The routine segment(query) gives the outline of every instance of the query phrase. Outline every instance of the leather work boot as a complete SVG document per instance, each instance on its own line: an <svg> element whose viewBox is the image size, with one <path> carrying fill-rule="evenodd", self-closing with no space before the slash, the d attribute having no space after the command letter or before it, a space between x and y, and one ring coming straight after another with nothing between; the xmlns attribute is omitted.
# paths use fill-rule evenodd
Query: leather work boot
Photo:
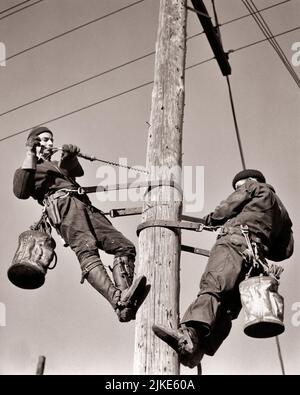
<svg viewBox="0 0 300 395"><path fill-rule="evenodd" d="M199 337L195 328L185 326L185 325L180 326L177 330L160 325L153 325L152 328L155 335L165 342L178 353L180 363L190 368L194 368L195 366L199 365L204 353L201 349L199 343Z"/></svg>
<svg viewBox="0 0 300 395"><path fill-rule="evenodd" d="M136 313L138 309L141 305L149 292L150 286L146 286L146 277L144 276L137 277L132 283L132 279L125 278L126 282L123 283L117 282L118 287L113 283L106 270L100 258L99 259L82 266L84 275L83 276L100 294L106 298L116 312L120 322L126 322L135 319Z"/></svg>
<svg viewBox="0 0 300 395"><path fill-rule="evenodd" d="M127 322L136 318L136 313L138 309L142 304L149 292L150 288L149 286L146 286L146 276L140 276L135 279L130 287L121 292L120 300L118 302L116 311L120 322Z"/></svg>
<svg viewBox="0 0 300 395"><path fill-rule="evenodd" d="M103 296L105 297L112 306L114 310L118 307L118 303L120 299L121 294L120 290L116 288L108 274L100 259L95 262L93 262L93 266L89 269L85 275L85 277L92 286L95 289Z"/></svg>
<svg viewBox="0 0 300 395"><path fill-rule="evenodd" d="M120 322L127 322L135 319L137 311L145 299L149 292L151 286L146 286L146 276L140 276L134 279L134 259L127 256L123 256L121 257L115 257L113 265L113 277L116 287L121 290L121 295L116 311Z"/></svg>

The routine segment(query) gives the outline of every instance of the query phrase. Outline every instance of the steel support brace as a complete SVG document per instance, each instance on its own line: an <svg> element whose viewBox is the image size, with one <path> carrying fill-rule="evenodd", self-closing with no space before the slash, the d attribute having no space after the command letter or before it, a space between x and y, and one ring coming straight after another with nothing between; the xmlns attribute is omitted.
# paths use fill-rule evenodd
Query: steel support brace
<svg viewBox="0 0 300 395"><path fill-rule="evenodd" d="M142 214L143 209L141 208L143 207L136 207L132 208L122 208L112 209L108 212L104 214L107 215L108 215L112 218L124 216L138 215Z"/></svg>
<svg viewBox="0 0 300 395"><path fill-rule="evenodd" d="M185 252L193 253L195 254L204 256L209 257L210 255L210 251L208 250L194 247L185 245L181 245L181 250Z"/></svg>

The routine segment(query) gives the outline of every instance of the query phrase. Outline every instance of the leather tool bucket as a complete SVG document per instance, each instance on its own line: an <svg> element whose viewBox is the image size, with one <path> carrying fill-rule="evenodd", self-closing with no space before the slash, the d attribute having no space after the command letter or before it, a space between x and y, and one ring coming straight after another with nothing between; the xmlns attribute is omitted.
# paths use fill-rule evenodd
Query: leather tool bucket
<svg viewBox="0 0 300 395"><path fill-rule="evenodd" d="M245 319L244 330L245 334L251 337L258 338L266 338L276 336L284 332L283 316L284 314L284 301L282 296L277 293L279 283L275 278L268 276L256 276L245 280L239 284L239 288L241 297L241 301L244 308L244 315Z"/></svg>
<svg viewBox="0 0 300 395"><path fill-rule="evenodd" d="M53 269L56 264L56 255L54 251L56 244L53 238L47 233L36 230L29 230L20 234L19 239L19 244L13 260L12 264L8 270L8 279L15 285L24 289L33 289L38 288L44 284L47 271L47 269ZM50 264L54 258L54 265L50 268Z"/></svg>

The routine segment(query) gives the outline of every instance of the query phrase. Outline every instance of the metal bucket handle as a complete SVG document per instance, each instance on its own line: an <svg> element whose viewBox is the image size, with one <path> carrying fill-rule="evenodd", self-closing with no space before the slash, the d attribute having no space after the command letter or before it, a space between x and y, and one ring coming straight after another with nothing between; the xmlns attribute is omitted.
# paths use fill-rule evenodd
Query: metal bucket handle
<svg viewBox="0 0 300 395"><path fill-rule="evenodd" d="M55 251L54 254L54 262L52 266L49 265L48 268L48 270L52 270L56 267L57 263L57 255Z"/></svg>

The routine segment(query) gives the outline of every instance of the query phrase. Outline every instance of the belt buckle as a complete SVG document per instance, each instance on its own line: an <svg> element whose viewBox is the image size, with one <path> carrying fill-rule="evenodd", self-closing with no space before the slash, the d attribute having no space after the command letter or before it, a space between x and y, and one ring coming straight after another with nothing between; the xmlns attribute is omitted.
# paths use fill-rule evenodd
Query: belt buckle
<svg viewBox="0 0 300 395"><path fill-rule="evenodd" d="M76 191L78 194L79 195L84 195L85 193L85 191L83 187L79 187Z"/></svg>

